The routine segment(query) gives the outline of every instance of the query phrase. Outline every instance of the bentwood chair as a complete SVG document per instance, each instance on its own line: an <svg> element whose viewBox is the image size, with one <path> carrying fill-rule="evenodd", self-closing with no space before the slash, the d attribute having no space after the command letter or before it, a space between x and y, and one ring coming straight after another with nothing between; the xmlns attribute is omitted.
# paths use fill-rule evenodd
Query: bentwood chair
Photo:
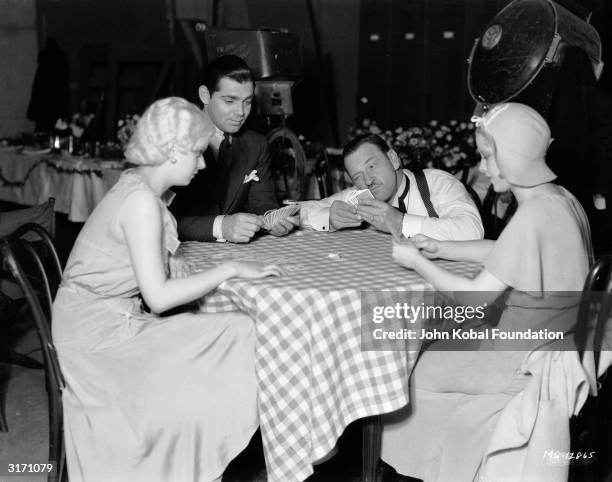
<svg viewBox="0 0 612 482"><path fill-rule="evenodd" d="M572 452L595 453L594 463L570 466L570 481L594 481L602 480L612 467L604 455L612 449L612 384L610 380L610 371L609 369L597 379L598 389L597 396L589 396L579 414L571 419L571 432ZM575 332L575 342L581 361L585 361L585 357L592 349L594 363L595 377L603 369L599 366L602 362L601 353L607 333L606 329L610 330L609 320L612 313L612 255L600 257L592 267L585 282ZM606 469L605 464L609 465Z"/></svg>
<svg viewBox="0 0 612 482"><path fill-rule="evenodd" d="M66 476L63 442L63 419L62 392L65 386L51 335L51 304L59 283L61 272L59 260L50 236L40 225L31 223L23 226L13 233L0 240L0 251L3 268L11 275L22 291L34 321L41 348L44 363L49 416L49 461L55 464L54 469L48 476L49 481L65 480ZM32 235L39 236L41 245L49 252L42 254L30 239Z"/></svg>
<svg viewBox="0 0 612 482"><path fill-rule="evenodd" d="M49 234L53 239L55 236L55 213L54 215L55 202L55 198L49 198L46 202L32 207L0 212L0 237L6 236L12 233L19 227L28 223L35 223L41 225Z"/></svg>
<svg viewBox="0 0 612 482"><path fill-rule="evenodd" d="M55 214L54 209L55 199L50 197L48 201L36 206L0 212L0 238L11 235L24 225L30 223L35 223L40 226L53 238L55 234ZM4 335L14 330L19 326L12 322L20 317L27 307L21 291L10 275L3 270L0 262L0 318L2 322L1 328ZM3 345L0 349L0 433L8 430L4 410L4 406L6 383L9 377L10 365L17 365L28 368L41 369L45 366L34 358L19 353ZM22 249L31 249L44 243L39 235L31 231L26 231L24 235L24 241L28 240L33 244L28 244ZM46 248L46 256L52 256L56 251ZM36 258L31 258L29 263L36 263ZM60 275L56 275L53 279L58 282ZM46 292L50 294L51 287L47 287ZM36 279L41 281L40 276Z"/></svg>

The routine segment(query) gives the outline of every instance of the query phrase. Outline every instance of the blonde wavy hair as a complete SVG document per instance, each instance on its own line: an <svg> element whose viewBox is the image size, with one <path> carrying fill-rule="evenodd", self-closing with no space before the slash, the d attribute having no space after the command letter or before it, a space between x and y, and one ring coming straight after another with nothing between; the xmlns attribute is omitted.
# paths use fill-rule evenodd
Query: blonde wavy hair
<svg viewBox="0 0 612 482"><path fill-rule="evenodd" d="M180 97L169 97L156 101L148 107L139 120L125 150L125 158L129 163L139 165L159 165L166 161L171 155L173 149L177 148L185 150L193 149L197 142L203 138L211 135L215 131L212 122L208 116L194 104Z"/></svg>

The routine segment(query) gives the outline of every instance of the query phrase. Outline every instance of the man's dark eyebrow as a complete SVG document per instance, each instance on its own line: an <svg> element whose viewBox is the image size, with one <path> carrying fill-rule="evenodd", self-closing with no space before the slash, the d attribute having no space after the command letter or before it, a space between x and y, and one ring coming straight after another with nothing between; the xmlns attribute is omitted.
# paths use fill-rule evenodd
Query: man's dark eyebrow
<svg viewBox="0 0 612 482"><path fill-rule="evenodd" d="M223 99L240 100L240 97L236 95L228 94L222 94L221 96ZM247 97L243 100L252 100L252 99L254 96L255 95L251 95Z"/></svg>

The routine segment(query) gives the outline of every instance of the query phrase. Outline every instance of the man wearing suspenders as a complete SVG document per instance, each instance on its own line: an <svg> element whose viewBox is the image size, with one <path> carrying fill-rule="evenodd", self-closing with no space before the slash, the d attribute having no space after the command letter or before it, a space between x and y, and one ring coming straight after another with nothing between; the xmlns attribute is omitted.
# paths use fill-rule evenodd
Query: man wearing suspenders
<svg viewBox="0 0 612 482"><path fill-rule="evenodd" d="M343 150L345 167L355 186L318 201L301 202L300 226L322 231L329 231L359 227L365 222L382 231L397 234L402 233L406 238L421 233L438 240L461 240L482 239L484 231L478 210L462 183L449 173L434 168L414 172L401 168L401 162L396 152L378 135L367 134L351 140ZM375 199L360 199L356 206L346 202L354 195L355 189L369 189Z"/></svg>

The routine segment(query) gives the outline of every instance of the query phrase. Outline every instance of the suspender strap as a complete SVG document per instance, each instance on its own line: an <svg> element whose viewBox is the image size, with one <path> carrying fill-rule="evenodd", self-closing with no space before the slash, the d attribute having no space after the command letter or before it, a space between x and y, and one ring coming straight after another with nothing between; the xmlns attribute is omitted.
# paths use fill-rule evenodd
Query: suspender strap
<svg viewBox="0 0 612 482"><path fill-rule="evenodd" d="M420 169L413 171L419 192L429 217L435 218L439 217L431 201L430 191L427 182L424 172Z"/></svg>

